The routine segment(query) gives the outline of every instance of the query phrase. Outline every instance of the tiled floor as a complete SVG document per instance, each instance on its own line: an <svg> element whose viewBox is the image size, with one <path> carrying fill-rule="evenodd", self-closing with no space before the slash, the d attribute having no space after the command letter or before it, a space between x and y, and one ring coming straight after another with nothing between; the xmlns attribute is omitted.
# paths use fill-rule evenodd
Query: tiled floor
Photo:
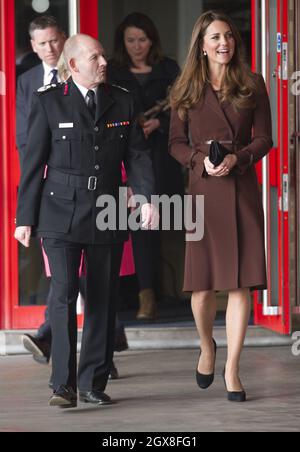
<svg viewBox="0 0 300 452"><path fill-rule="evenodd" d="M222 348L218 352L215 384L208 391L200 391L194 381L194 371L198 354L197 350L130 352L119 354L115 359L122 378L109 383L107 392L117 403L112 406L100 408L79 404L77 409L64 411L49 407L47 403L50 392L47 386L50 368L38 365L28 356L0 357L0 431L35 431L68 432L72 431L109 432L223 432L252 431L275 432L279 431L300 432L300 357L294 357L289 346L275 348L253 348L245 349L242 361L242 380L247 391L249 400L246 404L234 404L227 402L221 372L224 364L226 351Z"/></svg>

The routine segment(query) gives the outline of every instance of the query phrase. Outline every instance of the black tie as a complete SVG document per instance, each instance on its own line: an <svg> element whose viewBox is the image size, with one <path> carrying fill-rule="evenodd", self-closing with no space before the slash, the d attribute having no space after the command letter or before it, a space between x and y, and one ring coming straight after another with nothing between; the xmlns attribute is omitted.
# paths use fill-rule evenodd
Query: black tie
<svg viewBox="0 0 300 452"><path fill-rule="evenodd" d="M87 96L88 100L87 105L91 113L93 118L95 119L96 110L95 93L93 90L89 90L87 93Z"/></svg>
<svg viewBox="0 0 300 452"><path fill-rule="evenodd" d="M50 84L58 84L58 80L57 78L58 70L56 69L54 69L51 71L52 75L52 80L51 78Z"/></svg>

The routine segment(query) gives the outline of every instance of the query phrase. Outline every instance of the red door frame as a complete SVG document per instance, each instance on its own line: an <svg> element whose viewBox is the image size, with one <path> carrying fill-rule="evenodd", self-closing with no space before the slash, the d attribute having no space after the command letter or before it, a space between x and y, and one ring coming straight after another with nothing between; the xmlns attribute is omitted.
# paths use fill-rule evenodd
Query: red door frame
<svg viewBox="0 0 300 452"><path fill-rule="evenodd" d="M277 53L277 69L279 75L277 79L278 101L278 123L272 125L278 134L278 148L273 150L268 158L269 185L278 186L278 250L279 258L278 279L279 303L279 311L278 315L265 315L260 294L255 294L254 301L254 312L255 324L262 326L282 334L290 334L291 330L290 300L289 277L290 273L289 250L289 213L285 206L285 194L284 185L289 174L289 136L288 81L288 77L282 78L283 73L282 68L283 64L282 51ZM277 0L277 31L281 33L281 45L283 50L288 44L288 29L289 9L288 0ZM257 23L258 5L257 0L252 0L252 48L254 52L252 61L254 70L257 70L257 57L256 53L257 45ZM271 253L270 240L271 228L269 227L267 240L268 246L268 259L272 259ZM270 69L268 66L267 85L270 79ZM271 277L271 272L269 267L268 272L269 282ZM269 287L268 296L271 300L271 289ZM260 175L261 173L261 164L258 169ZM270 43L270 45L276 45L276 43Z"/></svg>
<svg viewBox="0 0 300 452"><path fill-rule="evenodd" d="M15 53L14 45L15 23L15 16L14 1L8 0L0 0L0 43L1 47L0 58L0 69L4 74L6 82L6 89L4 95L0 95L0 124L1 128L0 141L1 145L0 160L0 169L1 179L0 194L1 224L0 275L0 327L7 329L12 327L12 310L18 299L18 289L17 248L13 238L16 197L16 191L14 182L18 173L18 163L15 150Z"/></svg>
<svg viewBox="0 0 300 452"><path fill-rule="evenodd" d="M18 329L37 328L44 320L44 307L38 307L34 306L26 307L19 306L18 269L18 248L13 236L15 225L15 216L17 197L17 187L19 179L19 167L15 139L15 116L16 94L15 71L15 0L0 0L0 71L4 74L6 81L6 91L4 95L0 95L0 173L1 180L0 189L0 207L2 214L0 218L1 235L0 240L0 329ZM89 34L98 39L98 0L81 0L79 9L80 17L80 32Z"/></svg>

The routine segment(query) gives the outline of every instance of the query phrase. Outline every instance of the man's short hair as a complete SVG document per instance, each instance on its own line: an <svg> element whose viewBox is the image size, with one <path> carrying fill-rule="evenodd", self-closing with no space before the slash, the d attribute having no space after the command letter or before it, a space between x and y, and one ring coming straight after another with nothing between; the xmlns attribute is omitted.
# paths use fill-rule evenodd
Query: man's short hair
<svg viewBox="0 0 300 452"><path fill-rule="evenodd" d="M56 19L55 17L48 15L43 15L45 16L40 16L34 19L30 24L29 29L29 33L32 40L33 38L34 31L39 30L44 30L49 27L53 28L57 28L59 32L63 33L63 31L60 25Z"/></svg>

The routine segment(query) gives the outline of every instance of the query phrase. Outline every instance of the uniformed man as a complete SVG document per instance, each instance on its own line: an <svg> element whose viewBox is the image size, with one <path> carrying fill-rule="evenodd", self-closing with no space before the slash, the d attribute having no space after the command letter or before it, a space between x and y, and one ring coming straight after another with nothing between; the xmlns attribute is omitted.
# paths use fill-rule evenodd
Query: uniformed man
<svg viewBox="0 0 300 452"><path fill-rule="evenodd" d="M57 20L51 16L46 15L37 17L30 23L29 30L30 40L32 48L41 63L27 71L18 77L16 112L16 138L19 155L20 164L22 168L26 153L28 123L33 93L43 86L61 81L59 75L57 66L66 40L66 36ZM31 353L36 361L43 363L48 363L50 359L51 349L51 330L49 320L48 309L45 310L45 321L38 330L36 336L25 334L23 338L24 347ZM43 273L43 269L41 263L41 249L39 241L33 242L29 253L21 254L22 258L26 264L24 274L23 274L28 283L29 292L28 297L32 297L34 304L36 291Z"/></svg>
<svg viewBox="0 0 300 452"><path fill-rule="evenodd" d="M142 206L143 227L157 227L157 213L150 200L154 185L151 163L142 131L136 120L134 105L130 94L120 88L106 84L106 64L101 43L86 35L75 35L66 42L64 52L72 77L67 83L54 86L34 95L29 123L28 142L20 184L15 237L25 246L29 246L32 234L41 237L48 257L52 276L50 294L50 320L52 332L52 354L54 391L49 405L67 408L77 406L76 345L77 341L76 302L78 294L78 273L82 250L85 254L87 269L87 294L84 325L78 375L79 396L81 401L100 405L111 404L111 399L105 392L113 355L115 316L115 306L123 243L128 238L125 231L98 230L96 226L97 198L102 194L117 195L121 183L121 164L124 160L130 184L134 192L145 196L149 201ZM46 165L48 167L46 180L44 174Z"/></svg>

